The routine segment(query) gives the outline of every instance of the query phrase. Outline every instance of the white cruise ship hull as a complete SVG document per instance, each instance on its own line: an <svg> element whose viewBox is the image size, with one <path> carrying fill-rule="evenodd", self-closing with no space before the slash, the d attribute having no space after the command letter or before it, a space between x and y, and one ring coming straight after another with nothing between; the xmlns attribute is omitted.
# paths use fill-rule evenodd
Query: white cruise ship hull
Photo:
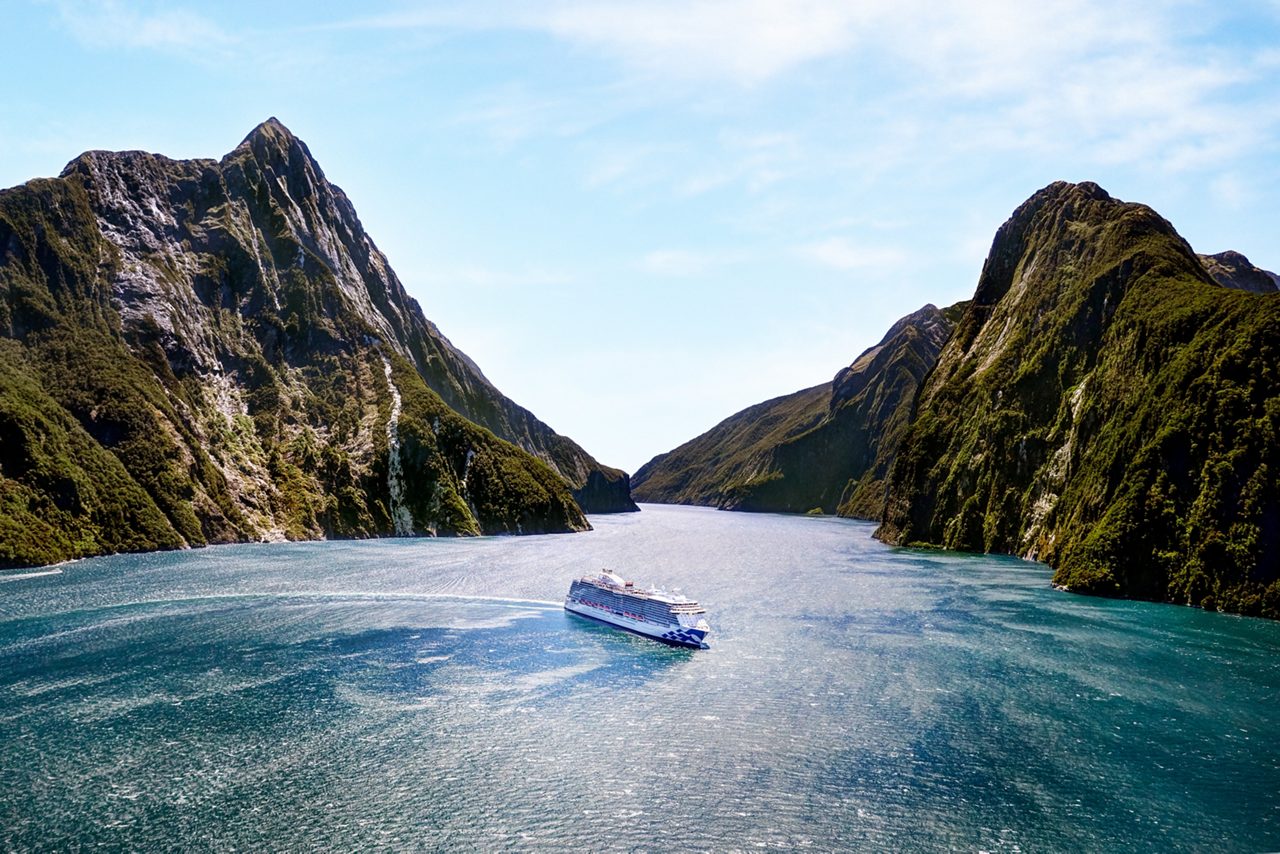
<svg viewBox="0 0 1280 854"><path fill-rule="evenodd" d="M671 624L660 624L636 619L609 611L570 598L565 601L565 610L571 613L640 635L670 645L682 647L705 649L709 648L705 641L707 631L694 627Z"/></svg>

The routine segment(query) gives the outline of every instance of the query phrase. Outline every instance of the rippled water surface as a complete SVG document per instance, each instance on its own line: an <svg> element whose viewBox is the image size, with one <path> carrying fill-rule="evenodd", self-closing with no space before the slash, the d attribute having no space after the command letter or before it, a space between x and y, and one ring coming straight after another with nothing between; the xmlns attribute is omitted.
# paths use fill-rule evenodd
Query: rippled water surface
<svg viewBox="0 0 1280 854"><path fill-rule="evenodd" d="M593 517L594 533L544 537L240 546L82 561L53 574L0 574L0 849L65 849L96 845L148 849L715 849L1262 850L1280 848L1280 625L1160 605L1088 599L1052 591L1045 567L1015 560L893 550L870 539L871 525L845 521L649 507L641 515ZM568 616L559 604L571 578L603 565L645 582L681 587L708 607L714 631L708 651L676 650Z"/></svg>

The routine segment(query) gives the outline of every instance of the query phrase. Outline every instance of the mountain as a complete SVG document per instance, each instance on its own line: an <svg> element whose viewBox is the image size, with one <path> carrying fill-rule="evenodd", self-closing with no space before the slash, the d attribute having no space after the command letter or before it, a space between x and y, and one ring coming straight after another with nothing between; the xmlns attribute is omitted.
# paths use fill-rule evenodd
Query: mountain
<svg viewBox="0 0 1280 854"><path fill-rule="evenodd" d="M1280 618L1280 296L1225 288L1168 222L1146 206L1115 200L1093 183L1054 183L1029 198L997 232L973 299L919 391L915 416L899 449L891 474L887 507L878 534L885 542L1026 555L1054 566L1056 584L1082 592L1160 600Z"/></svg>
<svg viewBox="0 0 1280 854"><path fill-rule="evenodd" d="M1280 277L1276 274L1259 268L1252 264L1247 257L1235 251L1229 250L1215 255L1201 255L1197 256L1208 273L1217 283L1225 287L1257 293L1273 293L1280 289Z"/></svg>
<svg viewBox="0 0 1280 854"><path fill-rule="evenodd" d="M769 512L821 512L877 519L883 508L885 480L898 442L907 425L916 388L932 366L962 307L941 310L928 305L896 322L877 345L863 352L850 366L838 372L832 382L758 404L725 419L709 431L642 466L633 479L633 494L641 501L714 505L724 509Z"/></svg>
<svg viewBox="0 0 1280 854"><path fill-rule="evenodd" d="M642 502L719 506L731 486L750 478L772 449L789 437L810 430L826 415L831 385L827 383L760 403L730 416L706 432L670 451L656 456L638 469L632 478L632 496Z"/></svg>
<svg viewBox="0 0 1280 854"><path fill-rule="evenodd" d="M274 538L569 531L589 528L573 492L589 511L632 509L626 473L605 467L500 393L424 316L361 226L350 200L323 173L302 142L271 118L222 159L178 161L142 152L88 152L75 159L60 175L0 192L0 501L0 565L31 565L98 553Z"/></svg>

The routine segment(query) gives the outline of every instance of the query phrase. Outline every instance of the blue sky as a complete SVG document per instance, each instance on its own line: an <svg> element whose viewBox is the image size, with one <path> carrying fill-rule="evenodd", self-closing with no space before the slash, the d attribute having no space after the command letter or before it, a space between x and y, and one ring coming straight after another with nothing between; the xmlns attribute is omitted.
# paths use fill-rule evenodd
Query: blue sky
<svg viewBox="0 0 1280 854"><path fill-rule="evenodd" d="M941 306L971 296L994 230L1023 199L1052 180L1095 180L1117 197L1151 204L1200 252L1238 249L1260 266L1280 270L1280 2L1148 2L1077 0L994 2L738 0L409 3L178 3L57 0L7 6L1 67L7 84L0 119L0 187L55 173L82 150L140 148L178 157L221 157L260 121L274 114L307 142L329 177L350 195L365 225L427 315L509 395L606 462L632 470L746 405L829 380L899 317L930 301Z"/></svg>

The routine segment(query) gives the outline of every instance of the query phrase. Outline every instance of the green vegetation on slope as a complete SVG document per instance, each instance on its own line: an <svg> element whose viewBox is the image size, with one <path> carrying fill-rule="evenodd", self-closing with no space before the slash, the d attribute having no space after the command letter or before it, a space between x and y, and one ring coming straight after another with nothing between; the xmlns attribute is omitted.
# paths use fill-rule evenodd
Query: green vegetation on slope
<svg viewBox="0 0 1280 854"><path fill-rule="evenodd" d="M140 551L178 547L183 542L148 493L134 480L118 458L104 449L44 391L14 341L0 341L0 454L0 567L47 564L104 552Z"/></svg>
<svg viewBox="0 0 1280 854"><path fill-rule="evenodd" d="M401 458L405 473L406 501L417 527L437 533L461 534L540 533L585 530L590 528L562 479L544 463L452 411L405 360L397 358L393 378L404 399L399 425Z"/></svg>
<svg viewBox="0 0 1280 854"><path fill-rule="evenodd" d="M850 367L841 370L829 385L819 386L759 404L730 417L707 433L649 462L634 476L633 491L641 500L715 505L725 509L770 512L820 512L867 518L878 517L883 507L885 479L899 440L908 423L915 392L950 332L952 309L942 312L930 305L896 322L880 343L864 352Z"/></svg>
<svg viewBox="0 0 1280 854"><path fill-rule="evenodd" d="M205 543L205 534L192 506L197 497L211 504L210 524L221 522L222 480L203 466L203 452L185 452L165 416L173 414L170 401L155 377L133 358L123 342L100 270L113 270L117 254L100 235L86 196L77 184L59 181L39 181L0 193L0 245L7 247L0 269L0 316L3 320L5 384L1 402L9 419L2 464L14 543L39 539L47 544L45 551L1 543L7 561L18 564L76 557L101 551L135 550ZM44 524L62 535L36 535L31 525L16 521L50 500L59 510L44 517ZM137 503L136 512L119 513L122 495ZM114 466L100 449L106 444L112 452ZM139 486L148 500L138 503Z"/></svg>
<svg viewBox="0 0 1280 854"><path fill-rule="evenodd" d="M75 160L60 179L34 181L0 195L0 567L40 564L88 555L270 538L367 537L394 533L387 432L393 391L384 372L384 357L397 361L397 384L407 397L401 430L405 501L415 532L461 534L584 530L588 527L564 480L542 461L452 412L398 350L397 330L412 339L429 326L400 288L389 294L385 266L338 190L327 184L302 144L278 126L261 128L223 161L175 161L141 152L89 153Z"/></svg>
<svg viewBox="0 0 1280 854"><path fill-rule="evenodd" d="M758 462L766 459L769 451L790 436L802 433L816 425L826 415L831 386L821 385L755 405L726 419L707 432L669 452L655 457L639 469L632 478L632 494L639 501L719 506L727 490L740 483L765 476L759 473Z"/></svg>
<svg viewBox="0 0 1280 854"><path fill-rule="evenodd" d="M889 542L1030 555L1055 566L1055 582L1081 592L1158 599L1280 618L1280 488L1278 480L1280 297L1227 290L1213 283L1195 255L1167 222L1145 206L1117 202L1093 184L1055 184L1031 197L998 232L973 301L920 392L916 414L893 467L888 505L879 535Z"/></svg>

